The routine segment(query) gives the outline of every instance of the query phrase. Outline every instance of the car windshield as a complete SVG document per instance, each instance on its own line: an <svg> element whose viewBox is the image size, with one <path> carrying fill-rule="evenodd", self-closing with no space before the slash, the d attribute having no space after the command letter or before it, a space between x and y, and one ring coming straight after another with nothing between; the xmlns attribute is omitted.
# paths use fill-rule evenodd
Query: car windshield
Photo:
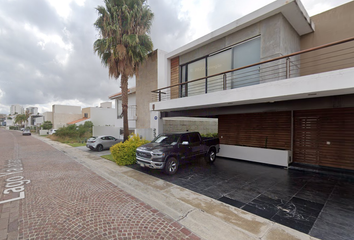
<svg viewBox="0 0 354 240"><path fill-rule="evenodd" d="M173 145L177 144L178 140L180 136L181 135L160 135L156 137L152 142L153 143L161 143Z"/></svg>

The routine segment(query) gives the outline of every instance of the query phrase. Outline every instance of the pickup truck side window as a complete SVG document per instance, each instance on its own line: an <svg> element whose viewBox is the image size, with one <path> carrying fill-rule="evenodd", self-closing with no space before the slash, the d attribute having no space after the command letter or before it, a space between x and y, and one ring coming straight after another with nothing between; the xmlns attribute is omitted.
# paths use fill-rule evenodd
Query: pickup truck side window
<svg viewBox="0 0 354 240"><path fill-rule="evenodd" d="M180 141L180 143L183 143L185 141L190 142L188 135L182 135Z"/></svg>
<svg viewBox="0 0 354 240"><path fill-rule="evenodd" d="M173 145L177 144L178 139L180 135L160 135L156 137L152 142L159 143L161 143Z"/></svg>
<svg viewBox="0 0 354 240"><path fill-rule="evenodd" d="M190 139L190 143L196 143L200 142L200 139L198 134L196 133L192 133L190 134L189 135Z"/></svg>

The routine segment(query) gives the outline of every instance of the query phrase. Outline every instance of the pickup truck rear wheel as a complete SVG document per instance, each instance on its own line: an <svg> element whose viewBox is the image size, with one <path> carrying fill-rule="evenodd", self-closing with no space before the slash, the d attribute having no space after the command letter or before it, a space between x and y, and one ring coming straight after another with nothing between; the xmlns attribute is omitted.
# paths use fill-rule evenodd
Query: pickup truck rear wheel
<svg viewBox="0 0 354 240"><path fill-rule="evenodd" d="M177 159L173 157L170 157L166 162L164 172L169 175L172 175L176 173L178 168L179 163Z"/></svg>
<svg viewBox="0 0 354 240"><path fill-rule="evenodd" d="M210 149L208 153L206 154L205 158L206 162L210 163L214 163L216 159L216 151L214 149Z"/></svg>

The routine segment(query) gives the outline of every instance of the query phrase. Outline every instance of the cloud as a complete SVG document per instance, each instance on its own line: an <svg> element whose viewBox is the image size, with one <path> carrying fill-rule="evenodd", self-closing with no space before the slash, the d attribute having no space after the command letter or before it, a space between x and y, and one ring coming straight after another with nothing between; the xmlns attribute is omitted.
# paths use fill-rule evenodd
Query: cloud
<svg viewBox="0 0 354 240"><path fill-rule="evenodd" d="M13 0L1 0L0 14L0 113L8 113L12 104L19 104L25 107L32 106L38 106L40 111L51 110L51 104L57 104L72 103L79 104L83 107L96 106L103 101L109 101L108 96L120 92L120 84L118 80L108 78L108 69L103 67L98 56L93 53L93 42L97 39L98 34L93 25L98 16L95 8L105 3L101 0L33 0L29 1ZM253 11L271 2L272 0L236 1L220 0L147 0L155 16L150 34L154 44L154 47L168 52L176 49ZM313 0L302 0L304 5L311 15L350 1L348 0L340 0L336 1L326 0L320 2ZM134 80L130 80L130 86L135 85Z"/></svg>
<svg viewBox="0 0 354 240"><path fill-rule="evenodd" d="M157 48L166 51L171 51L185 44L190 41L190 19L187 17L182 17L178 15L182 7L181 1L177 0L150 0L148 2L153 13L154 13L154 17L152 26L151 31L151 37L154 44L154 48Z"/></svg>
<svg viewBox="0 0 354 240"><path fill-rule="evenodd" d="M70 14L65 20L59 16L55 8L42 1L35 0L29 11L25 11L25 7L21 7L17 13L13 12L18 4L16 1L5 2L6 12L1 10L0 29L4 29L7 34L2 34L2 40L0 44L0 82L3 92L8 93L3 95L0 100L3 105L19 104L23 106L41 104L46 105L55 102L75 101L88 105L98 105L97 101L107 101L109 95L119 91L119 83L113 79L108 79L108 70L102 66L99 58L94 54L92 45L96 38L97 34L93 24L97 16L96 10L97 2L88 0L84 5L80 6L73 2L69 5L74 14ZM34 9L40 12L45 9L44 19L35 18ZM9 111L8 107L5 112Z"/></svg>

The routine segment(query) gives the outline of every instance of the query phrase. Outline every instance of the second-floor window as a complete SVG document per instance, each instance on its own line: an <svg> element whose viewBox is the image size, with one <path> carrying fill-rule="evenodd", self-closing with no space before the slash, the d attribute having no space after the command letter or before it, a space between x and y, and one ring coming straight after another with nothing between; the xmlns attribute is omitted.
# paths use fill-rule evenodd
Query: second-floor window
<svg viewBox="0 0 354 240"><path fill-rule="evenodd" d="M259 36L218 52L192 62L180 66L180 82L182 83L196 79L206 77L205 80L201 80L180 86L180 97L192 96L210 92L219 91L223 89L229 89L252 85L259 83L259 67L257 66L230 73L227 76L226 87L222 75L206 78L209 76L256 63L260 62L261 48L261 38Z"/></svg>

